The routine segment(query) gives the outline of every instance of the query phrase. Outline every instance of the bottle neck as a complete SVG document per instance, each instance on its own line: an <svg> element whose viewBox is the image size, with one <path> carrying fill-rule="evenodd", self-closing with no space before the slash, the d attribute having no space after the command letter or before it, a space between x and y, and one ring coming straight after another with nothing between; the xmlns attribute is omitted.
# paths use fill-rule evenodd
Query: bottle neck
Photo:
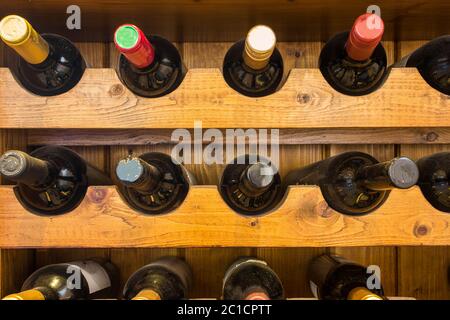
<svg viewBox="0 0 450 320"><path fill-rule="evenodd" d="M54 179L55 174L57 170L50 162L31 156L24 152L15 150L7 151L7 152L0 157L0 172L4 177L13 181L27 185L34 188L46 188Z"/></svg>
<svg viewBox="0 0 450 320"><path fill-rule="evenodd" d="M26 61L31 64L36 65L43 63L49 56L50 52L50 45L36 31L27 20L19 16L11 15L2 19L0 23L0 36L5 43L6 44L13 49Z"/></svg>
<svg viewBox="0 0 450 320"><path fill-rule="evenodd" d="M380 191L391 190L397 188L402 189L406 189L411 187L417 183L419 176L419 171L417 165L409 158L401 157L403 158L396 158L390 161L385 162L372 165L365 166L359 169L357 173L357 180L367 188L376 191Z"/></svg>
<svg viewBox="0 0 450 320"><path fill-rule="evenodd" d="M383 298L364 287L356 287L350 291L347 297L347 300L384 300Z"/></svg>
<svg viewBox="0 0 450 320"><path fill-rule="evenodd" d="M131 24L126 24L121 26L116 30L114 38L115 46L124 57L135 67L139 69L144 69L150 66L153 62L155 58L155 50L154 48L142 30L136 26Z"/></svg>
<svg viewBox="0 0 450 320"><path fill-rule="evenodd" d="M158 168L137 157L129 157L120 161L116 169L117 176L122 183L127 186L146 193L152 193L157 190L159 186L162 179L162 174Z"/></svg>
<svg viewBox="0 0 450 320"><path fill-rule="evenodd" d="M265 68L268 64L275 48L276 42L276 38L274 33L268 26L259 25L252 28L247 35L245 42L244 50L243 55L243 60L246 66L254 70L260 70Z"/></svg>
<svg viewBox="0 0 450 320"><path fill-rule="evenodd" d="M274 182L274 173L272 167L268 165L261 162L256 163L248 166L241 176L240 179L239 189L248 196L258 196L262 194L268 190Z"/></svg>
<svg viewBox="0 0 450 320"><path fill-rule="evenodd" d="M132 300L162 300L162 299L159 293L154 290L150 289L142 289L134 298L133 296Z"/></svg>
<svg viewBox="0 0 450 320"><path fill-rule="evenodd" d="M346 53L351 60L360 62L369 60L380 42L384 32L384 24L382 18L375 14L367 13L360 16L356 19L350 32L345 47Z"/></svg>
<svg viewBox="0 0 450 320"><path fill-rule="evenodd" d="M46 296L40 290L36 289L32 289L24 291L18 293L12 294L5 297L1 300L46 300Z"/></svg>

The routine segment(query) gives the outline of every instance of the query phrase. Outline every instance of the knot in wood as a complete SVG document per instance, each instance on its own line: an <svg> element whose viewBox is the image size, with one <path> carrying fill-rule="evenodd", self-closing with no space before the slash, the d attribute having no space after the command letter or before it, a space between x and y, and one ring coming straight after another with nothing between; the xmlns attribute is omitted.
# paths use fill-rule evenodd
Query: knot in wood
<svg viewBox="0 0 450 320"><path fill-rule="evenodd" d="M124 89L123 85L119 84L115 84L111 86L110 91L110 95L113 96L118 96L123 94L124 90Z"/></svg>
<svg viewBox="0 0 450 320"><path fill-rule="evenodd" d="M304 104L308 103L311 99L310 95L303 93L301 93L297 95L297 101L300 103Z"/></svg>
<svg viewBox="0 0 450 320"><path fill-rule="evenodd" d="M432 142L436 141L439 137L439 135L437 133L433 132L428 132L425 137L425 140L428 142Z"/></svg>
<svg viewBox="0 0 450 320"><path fill-rule="evenodd" d="M89 190L87 196L90 202L94 203L95 204L99 204L103 202L106 198L107 194L107 190L103 189L93 188Z"/></svg>
<svg viewBox="0 0 450 320"><path fill-rule="evenodd" d="M422 224L418 224L420 225L416 225L415 228L414 233L416 237L420 237L425 236L429 233L429 229L426 225Z"/></svg>

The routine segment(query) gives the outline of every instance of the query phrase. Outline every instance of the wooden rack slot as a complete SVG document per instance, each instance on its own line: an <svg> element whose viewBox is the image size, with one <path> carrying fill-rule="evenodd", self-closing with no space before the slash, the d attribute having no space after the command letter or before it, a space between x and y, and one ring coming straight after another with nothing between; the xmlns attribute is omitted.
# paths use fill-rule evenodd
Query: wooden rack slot
<svg viewBox="0 0 450 320"><path fill-rule="evenodd" d="M383 87L372 94L360 97L347 96L339 93L330 87L318 69L293 69L285 85L275 94L261 98L250 98L240 95L227 86L219 69L193 69L189 70L181 86L169 95L155 99L137 97L122 85L114 69L87 69L82 80L74 89L62 95L53 97L41 97L32 95L19 86L8 69L1 68L0 76L0 128L35 128L48 129L52 128L81 129L193 128L195 121L202 121L203 128L353 128L448 127L450 116L450 97L442 94L427 85L415 68L407 69L393 69Z"/></svg>

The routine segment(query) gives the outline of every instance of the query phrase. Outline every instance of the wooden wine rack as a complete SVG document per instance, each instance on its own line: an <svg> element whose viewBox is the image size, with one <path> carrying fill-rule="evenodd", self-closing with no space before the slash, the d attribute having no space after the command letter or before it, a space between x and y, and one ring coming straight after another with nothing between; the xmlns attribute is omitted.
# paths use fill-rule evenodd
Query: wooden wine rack
<svg viewBox="0 0 450 320"><path fill-rule="evenodd" d="M393 69L383 87L368 96L350 97L337 93L326 83L316 65L323 44L335 33L348 29L352 20L366 8L362 1L290 1L266 0L256 7L254 1L131 0L123 1L77 1L82 10L82 30L65 29L66 8L74 2L67 0L15 0L0 4L0 16L16 13L26 16L39 31L63 34L75 42L90 65L80 83L68 93L55 97L32 96L18 85L7 68L0 68L0 152L10 149L30 150L42 144L68 145L101 170L113 172L115 163L131 148L136 153L155 151L169 153L173 145L171 134L174 127L192 130L195 120L201 120L203 128L269 128L280 129L280 173L284 175L291 170L345 151L364 151L383 161L402 155L416 159L436 152L450 151L450 99L429 87L415 69ZM226 206L216 190L222 166L187 165L202 185L192 187L185 202L177 211L158 217L145 216L130 209L121 199L113 186L91 187L83 203L73 212L53 218L37 216L25 211L15 199L11 186L0 186L0 296L17 291L26 277L34 270L44 265L98 256L110 259L120 267L122 284L133 271L161 256L174 255L184 258L201 277L195 279L191 297L219 297L225 268L238 256L251 255L266 260L282 279L288 297L307 297L311 295L306 274L307 265L312 258L323 253L339 254L365 265L375 264L381 266L383 283L387 294L429 299L450 299L447 271L450 264L450 215L435 210L426 202L418 188L393 191L385 204L373 214L360 217L343 216L329 209L317 187L292 187L284 202L273 212L259 218L249 218L238 215ZM188 69L188 74L179 88L167 96L156 99L137 98L120 82L114 70L117 54L110 36L117 25L130 19L141 27L175 42ZM256 23L268 24L275 30L286 71L291 71L280 91L270 96L256 99L245 97L231 90L224 81L220 70L223 57L232 43L242 37ZM390 65L436 36L450 33L448 26L450 5L448 1L386 0L379 3L387 26L383 39ZM0 44L0 67L8 66L7 50Z"/></svg>
<svg viewBox="0 0 450 320"><path fill-rule="evenodd" d="M222 200L215 186L193 186L181 207L176 210L163 216L148 216L135 212L124 203L114 187L90 187L84 200L79 207L70 213L55 217L43 217L30 214L16 201L12 187L0 187L0 246L5 248L28 247L44 248L49 247L76 247L80 248L109 247L298 247L365 246L382 245L445 245L449 244L450 222L450 215L435 210L426 201L417 187L407 190L393 190L386 203L372 214L356 217L339 214L330 208L324 200L318 187L295 186L291 187L284 202L273 212L261 217L244 217L233 212Z"/></svg>
<svg viewBox="0 0 450 320"><path fill-rule="evenodd" d="M449 127L450 111L450 98L431 88L422 78L416 69L392 69L389 77L383 87L369 95L358 97L349 96L339 93L330 87L318 69L293 69L283 87L273 95L256 99L243 96L229 88L225 82L219 69L194 69L189 71L178 89L164 97L152 99L138 97L132 93L121 83L113 69L87 69L83 78L77 86L67 93L53 97L41 97L32 95L19 86L8 69L2 68L0 72L0 104L5 107L0 108L0 128L44 128L89 129L193 128L195 121L201 121L204 128L348 128Z"/></svg>

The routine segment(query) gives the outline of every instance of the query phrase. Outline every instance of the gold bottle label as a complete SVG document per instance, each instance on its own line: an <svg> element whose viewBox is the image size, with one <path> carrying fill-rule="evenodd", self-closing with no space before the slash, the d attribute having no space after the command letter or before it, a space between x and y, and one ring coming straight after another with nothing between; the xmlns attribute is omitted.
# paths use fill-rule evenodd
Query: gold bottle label
<svg viewBox="0 0 450 320"><path fill-rule="evenodd" d="M245 42L245 46L243 54L243 59L245 64L249 67L255 70L260 70L267 66L275 48L276 42L276 38L275 34L272 29L266 26L262 25L257 25L250 30L247 35Z"/></svg>
<svg viewBox="0 0 450 320"><path fill-rule="evenodd" d="M150 289L143 289L145 290L141 290L132 300L161 300L161 298L159 294L155 291Z"/></svg>
<svg viewBox="0 0 450 320"><path fill-rule="evenodd" d="M352 289L348 295L348 300L383 300L383 298L375 294L366 288L362 287L358 287L353 289Z"/></svg>
<svg viewBox="0 0 450 320"><path fill-rule="evenodd" d="M39 290L33 289L29 290L9 295L3 298L2 300L45 300L45 297Z"/></svg>
<svg viewBox="0 0 450 320"><path fill-rule="evenodd" d="M49 45L36 31L26 19L16 15L10 15L3 18L0 22L0 36L5 43L19 54L26 61L31 64L38 64L43 62L49 56Z"/></svg>

